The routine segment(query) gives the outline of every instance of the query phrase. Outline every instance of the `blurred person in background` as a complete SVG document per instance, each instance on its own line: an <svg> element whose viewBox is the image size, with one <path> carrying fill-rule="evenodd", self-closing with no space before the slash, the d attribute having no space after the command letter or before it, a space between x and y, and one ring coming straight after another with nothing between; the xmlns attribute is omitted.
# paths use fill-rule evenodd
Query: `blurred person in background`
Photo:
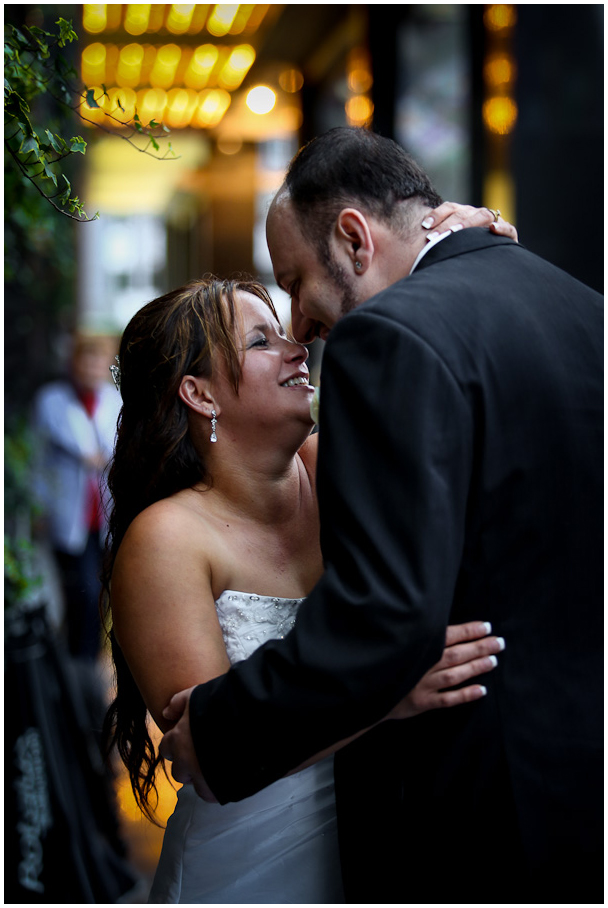
<svg viewBox="0 0 608 908"><path fill-rule="evenodd" d="M52 548L59 571L65 606L64 624L70 655L93 664L101 651L101 625L99 609L100 575L106 525L102 502L105 492L104 472L113 451L121 399L110 379L109 367L116 352L116 338L81 330L73 336L68 375L43 386L36 395L34 403L34 428L38 446L36 476L37 492L42 511L41 529Z"/></svg>
<svg viewBox="0 0 608 908"><path fill-rule="evenodd" d="M289 633L303 599L322 573L315 481L317 434L312 435L311 400L306 347L287 338L264 287L256 282L204 279L178 289L144 306L126 327L120 347L120 384L123 401L115 453L108 478L113 504L104 581L112 616L112 647L117 677L116 698L108 715L108 731L128 769L135 797L147 816L152 817L155 773L160 761L149 734L148 711L163 731L169 727L161 712L172 693L203 678L214 678L266 642ZM336 831L332 760L321 759L252 797L224 807L201 800L189 785L182 788L168 825L150 900L154 903L333 903L343 901ZM501 644L480 621L448 630L449 650L393 717L408 717L429 708L462 704L485 695L478 683L445 694L438 691L493 669Z"/></svg>
<svg viewBox="0 0 608 908"><path fill-rule="evenodd" d="M603 545L603 297L508 238L481 228L428 236L429 223L440 200L424 171L398 145L367 130L340 128L316 138L295 156L267 217L267 237L277 283L291 295L293 336L300 342L326 336L321 381L318 482L324 571L289 635L262 648L222 676L176 696L163 716L178 721L160 745L178 781L192 782L205 797L225 804L253 794L323 747L378 720L440 655L448 622L466 621L482 610L509 645L484 699L443 713L429 712L413 721L384 723L336 754L336 797L347 901L371 903L601 903L603 899Z"/></svg>

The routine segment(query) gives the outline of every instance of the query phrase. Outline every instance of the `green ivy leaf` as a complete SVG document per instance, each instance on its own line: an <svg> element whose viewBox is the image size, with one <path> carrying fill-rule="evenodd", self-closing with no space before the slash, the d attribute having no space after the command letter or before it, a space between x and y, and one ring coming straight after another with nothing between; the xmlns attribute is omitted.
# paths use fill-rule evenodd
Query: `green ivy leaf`
<svg viewBox="0 0 608 908"><path fill-rule="evenodd" d="M60 17L55 24L59 26L60 33L59 38L59 46L63 47L66 43L70 43L78 39L77 33L73 30L71 21L66 20Z"/></svg>
<svg viewBox="0 0 608 908"><path fill-rule="evenodd" d="M67 146L66 142L61 137L56 135L52 133L47 129L45 129L45 133L49 141L50 146L54 151L58 153L62 153L66 150Z"/></svg>
<svg viewBox="0 0 608 908"><path fill-rule="evenodd" d="M94 97L94 90L89 88L86 92L86 102L90 108L100 109L100 105L97 102Z"/></svg>
<svg viewBox="0 0 608 908"><path fill-rule="evenodd" d="M24 155L28 155L32 152L38 156L40 155L41 151L38 139L35 134L26 137L19 147L19 152Z"/></svg>
<svg viewBox="0 0 608 908"><path fill-rule="evenodd" d="M53 182L56 187L57 185L57 176L52 170L48 162L45 161L43 165L44 167L44 172L47 178Z"/></svg>
<svg viewBox="0 0 608 908"><path fill-rule="evenodd" d="M72 138L70 142L70 151L85 154L87 145L87 143L82 137L78 136Z"/></svg>

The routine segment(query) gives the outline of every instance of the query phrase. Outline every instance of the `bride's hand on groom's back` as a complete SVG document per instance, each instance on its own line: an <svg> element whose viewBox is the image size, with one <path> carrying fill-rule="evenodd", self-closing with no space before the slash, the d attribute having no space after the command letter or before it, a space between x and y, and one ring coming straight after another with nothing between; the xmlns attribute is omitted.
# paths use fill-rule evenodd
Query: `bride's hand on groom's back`
<svg viewBox="0 0 608 908"><path fill-rule="evenodd" d="M216 799L201 773L190 730L189 713L189 701L193 688L189 688L174 695L163 711L163 718L169 722L174 723L173 727L164 735L159 748L161 756L166 760L172 761L172 775L176 781L185 784L192 784L197 794L205 801L216 802Z"/></svg>
<svg viewBox="0 0 608 908"><path fill-rule="evenodd" d="M441 659L422 678L415 687L388 715L387 719L403 719L415 716L432 709L456 706L482 698L487 692L483 685L476 683L455 690L451 689L495 668L497 664L496 655L505 648L505 639L491 635L491 625L477 621L458 625L451 625L447 628L445 648Z"/></svg>

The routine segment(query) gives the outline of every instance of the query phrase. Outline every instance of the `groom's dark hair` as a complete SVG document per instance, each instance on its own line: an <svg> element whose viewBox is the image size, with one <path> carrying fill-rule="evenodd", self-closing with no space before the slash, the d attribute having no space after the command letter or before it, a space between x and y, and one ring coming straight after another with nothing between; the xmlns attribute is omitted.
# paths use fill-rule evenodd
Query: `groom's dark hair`
<svg viewBox="0 0 608 908"><path fill-rule="evenodd" d="M326 246L330 231L340 211L346 207L355 207L388 223L397 229L402 226L403 210L397 203L414 198L434 209L443 202L425 172L403 148L395 142L363 128L338 127L310 141L293 158L286 173L285 183L302 229L320 249Z"/></svg>

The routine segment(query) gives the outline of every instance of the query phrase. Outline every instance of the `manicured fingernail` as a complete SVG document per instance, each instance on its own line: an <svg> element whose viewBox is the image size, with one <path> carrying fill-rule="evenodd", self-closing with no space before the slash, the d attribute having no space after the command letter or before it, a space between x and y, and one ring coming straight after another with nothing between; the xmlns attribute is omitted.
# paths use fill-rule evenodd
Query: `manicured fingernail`
<svg viewBox="0 0 608 908"><path fill-rule="evenodd" d="M482 696L486 696L487 694L487 688L484 686L479 685L481 686L479 686L481 693Z"/></svg>
<svg viewBox="0 0 608 908"><path fill-rule="evenodd" d="M487 635L488 634L490 634L492 630L492 626L490 622L484 622L483 625L485 627Z"/></svg>
<svg viewBox="0 0 608 908"><path fill-rule="evenodd" d="M426 238L428 241L433 240L439 236L439 232L435 230L435 232L429 234L428 233Z"/></svg>
<svg viewBox="0 0 608 908"><path fill-rule="evenodd" d="M496 667L498 663L498 661L495 655L491 655L488 657L492 666L492 667Z"/></svg>
<svg viewBox="0 0 608 908"><path fill-rule="evenodd" d="M451 232L456 232L464 228L462 224L457 224L450 228L451 230Z"/></svg>
<svg viewBox="0 0 608 908"><path fill-rule="evenodd" d="M505 649L506 644L504 638L498 636L497 641L501 651Z"/></svg>
<svg viewBox="0 0 608 908"><path fill-rule="evenodd" d="M422 226L424 229L428 229L432 227L434 223L434 219L432 217L428 217L422 222Z"/></svg>

